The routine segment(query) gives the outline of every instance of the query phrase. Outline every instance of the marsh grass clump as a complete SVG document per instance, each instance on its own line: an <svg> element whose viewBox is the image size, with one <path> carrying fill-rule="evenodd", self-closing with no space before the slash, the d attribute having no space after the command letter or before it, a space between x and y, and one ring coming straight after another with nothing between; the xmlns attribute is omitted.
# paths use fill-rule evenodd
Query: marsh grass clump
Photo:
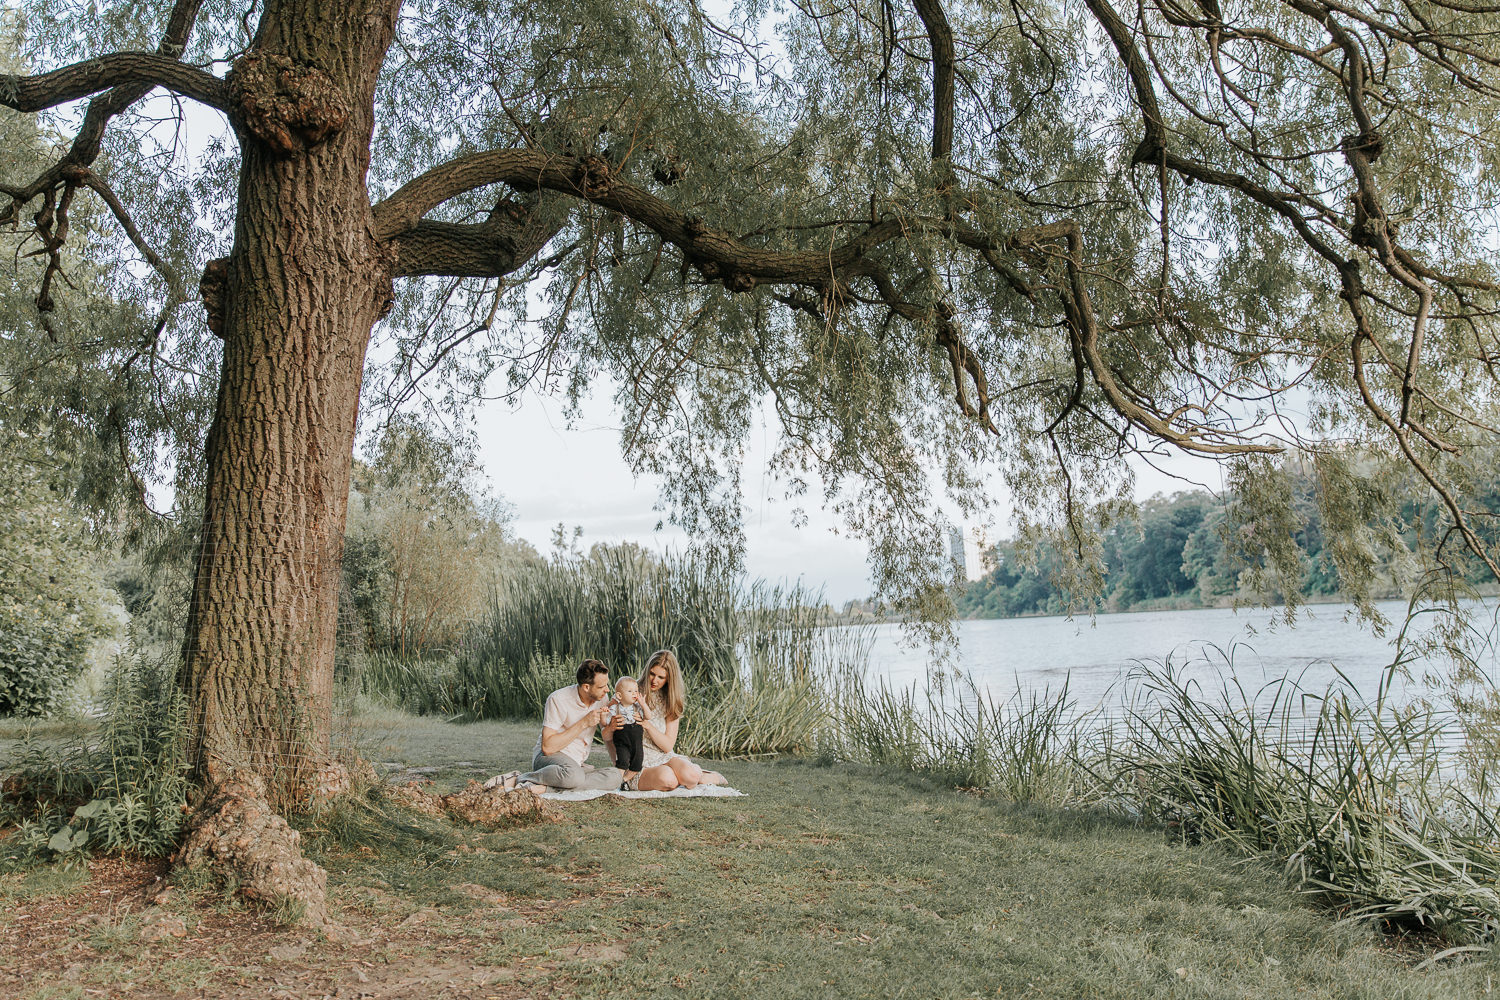
<svg viewBox="0 0 1500 1000"><path fill-rule="evenodd" d="M1017 694L997 703L964 679L935 689L854 686L839 706L835 754L841 758L923 773L955 786L983 790L1017 802L1100 809L1131 819L1159 824L1187 844L1211 843L1275 861L1298 888L1327 902L1347 919L1430 933L1461 947L1486 947L1500 937L1500 826L1492 758L1457 752L1454 719L1430 707L1359 703L1338 689L1310 693L1285 680L1250 693L1229 681L1217 693L1198 686L1170 659L1132 672L1116 710L1078 712L1065 689L1055 694ZM1232 656L1226 656L1221 676L1234 677Z"/></svg>
<svg viewBox="0 0 1500 1000"><path fill-rule="evenodd" d="M1085 744L1098 733L1090 728L1091 716L1078 713L1065 685L1059 693L1017 691L1003 701L995 701L969 678L961 675L924 688L893 689L883 683L871 688L863 679L855 679L838 706L832 743L846 759L926 773L953 785L994 793L1016 802L1034 802L1057 806L1095 803L1099 798L1095 776L1079 764L1088 757Z"/></svg>
<svg viewBox="0 0 1500 1000"><path fill-rule="evenodd" d="M1500 815L1492 793L1491 761L1460 755L1452 745L1453 719L1429 707L1391 708L1379 702L1362 706L1337 689L1313 695L1283 681L1253 697L1233 686L1210 698L1167 666L1138 673L1138 697L1124 717L1103 764L1118 806L1163 823L1189 842L1215 842L1278 859L1297 886L1330 902L1350 918L1427 931L1462 944L1488 943L1500 935Z"/></svg>
<svg viewBox="0 0 1500 1000"><path fill-rule="evenodd" d="M357 691L380 705L420 715L451 717L462 715L467 699L460 689L457 667L451 655L423 657L406 657L387 649L351 656L351 681Z"/></svg>

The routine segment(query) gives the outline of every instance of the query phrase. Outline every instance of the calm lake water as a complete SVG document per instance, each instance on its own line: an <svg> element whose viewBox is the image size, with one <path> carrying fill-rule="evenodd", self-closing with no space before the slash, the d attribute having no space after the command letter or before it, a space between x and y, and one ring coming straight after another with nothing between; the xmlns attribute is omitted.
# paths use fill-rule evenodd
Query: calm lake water
<svg viewBox="0 0 1500 1000"><path fill-rule="evenodd" d="M1073 618L1051 617L959 622L957 654L945 666L933 663L928 648L906 646L899 625L876 626L869 676L902 688L925 681L933 670L963 670L996 701L1021 692L1058 691L1066 681L1078 708L1115 704L1128 673L1143 663L1158 666L1169 656L1180 677L1196 680L1208 696L1218 696L1225 681L1233 678L1250 694L1281 678L1292 678L1303 690L1321 693L1332 684L1351 689L1363 701L1373 700L1386 677L1388 703L1400 703L1424 692L1422 674L1446 668L1423 660L1410 664L1411 679L1387 674L1395 653L1392 641L1406 612L1406 601L1389 601L1377 606L1391 623L1384 638L1355 621L1350 605L1315 605L1302 611L1294 628L1275 618L1279 609L1216 609L1127 613ZM1480 664L1493 677L1500 678L1492 646ZM1484 623L1489 623L1494 609L1479 608Z"/></svg>

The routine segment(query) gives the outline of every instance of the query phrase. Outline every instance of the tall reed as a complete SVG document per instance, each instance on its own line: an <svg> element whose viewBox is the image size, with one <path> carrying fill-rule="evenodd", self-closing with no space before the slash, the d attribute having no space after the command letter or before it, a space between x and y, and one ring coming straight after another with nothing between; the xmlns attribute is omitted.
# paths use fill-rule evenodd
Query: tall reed
<svg viewBox="0 0 1500 1000"><path fill-rule="evenodd" d="M1298 887L1327 901L1350 919L1423 929L1462 947L1481 947L1500 938L1500 823L1493 760L1455 752L1453 719L1430 708L1359 704L1337 689L1308 693L1287 680L1250 693L1231 680L1212 692L1195 685L1170 658L1132 673L1112 711L1077 712L1065 688L1056 694L1014 695L998 704L968 684L927 689L854 686L839 707L837 752L846 758L928 773L957 785L989 790L1013 800L1100 808L1161 825L1186 841L1219 843L1242 852L1275 859ZM1234 677L1232 657L1225 655L1221 674Z"/></svg>
<svg viewBox="0 0 1500 1000"><path fill-rule="evenodd" d="M1014 801L1039 802L1057 806L1091 804L1098 799L1097 779L1078 763L1090 756L1085 746L1096 733L1090 727L1091 716L1078 713L1066 686L1058 693L1017 691L997 702L962 674L940 684L894 689L883 683L872 687L861 677L845 689L831 738L834 751L847 759L927 773L957 786L992 791Z"/></svg>
<svg viewBox="0 0 1500 1000"><path fill-rule="evenodd" d="M1277 858L1297 885L1339 907L1351 918L1421 928L1461 943L1494 941L1500 932L1500 814L1491 793L1494 761L1465 759L1451 746L1452 717L1428 707L1390 708L1384 704L1362 705L1336 689L1314 695L1280 682L1268 702L1227 685L1218 697L1206 697L1167 666L1139 672L1137 693L1102 764L1118 806L1168 824L1187 840L1216 842Z"/></svg>
<svg viewBox="0 0 1500 1000"><path fill-rule="evenodd" d="M412 662L389 656L367 656L358 681L367 696L414 712L454 718L536 718L547 693L570 682L577 663L588 656L604 660L614 674L637 673L650 652L666 647L677 652L688 688L689 704L678 739L683 753L725 757L812 749L830 717L825 691L839 688L837 678L862 668L871 638L868 628L829 627L830 616L817 592L758 581L747 583L716 559L696 553L655 556L631 547L597 549L587 557L523 566L496 586L486 613L463 646L450 657Z"/></svg>

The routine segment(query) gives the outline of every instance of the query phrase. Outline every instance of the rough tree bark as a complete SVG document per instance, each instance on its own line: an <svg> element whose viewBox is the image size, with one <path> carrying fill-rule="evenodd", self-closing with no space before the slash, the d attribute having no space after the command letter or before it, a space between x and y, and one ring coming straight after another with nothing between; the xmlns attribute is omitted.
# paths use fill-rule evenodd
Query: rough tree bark
<svg viewBox="0 0 1500 1000"><path fill-rule="evenodd" d="M208 469L202 538L181 676L189 696L195 754L205 778L218 781L242 769L262 775L273 803L284 806L341 790L348 782L328 752L339 568L364 353L373 325L391 300L391 267L375 231L366 185L376 78L392 36L398 4L387 0L286 0L269 5L252 49L238 60L229 78L229 113L243 150L237 219L231 255L207 269L202 286L212 326L225 340L219 399L207 447Z"/></svg>

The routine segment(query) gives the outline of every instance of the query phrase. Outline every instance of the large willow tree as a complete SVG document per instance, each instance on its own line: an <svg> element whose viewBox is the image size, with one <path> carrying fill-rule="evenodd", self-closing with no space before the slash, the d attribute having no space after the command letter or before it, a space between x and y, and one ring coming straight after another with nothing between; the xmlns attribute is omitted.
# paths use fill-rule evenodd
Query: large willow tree
<svg viewBox="0 0 1500 1000"><path fill-rule="evenodd" d="M1086 583L1100 534L1124 509L1132 454L1175 450L1222 459L1241 509L1231 541L1291 592L1298 572L1284 454L1316 470L1324 529L1347 590L1362 599L1396 494L1418 495L1444 514L1424 557L1463 574L1493 564L1469 476L1490 461L1496 361L1497 8L1453 0L1081 0L811 0L704 7L690 0L244 0L22 0L16 21L26 72L0 76L0 100L64 139L44 164L0 182L0 219L31 234L36 311L14 329L31 359L92 349L139 393L217 385L217 403L204 449L201 551L183 669L206 770L248 766L293 795L334 780L327 753L338 569L358 405L440 385L457 397L501 379L578 394L597 376L618 387L626 453L639 469L667 472L670 510L687 529L736 539L740 443L767 398L780 421L778 467L796 489L826 490L853 530L871 539L878 580L919 603L939 592L929 551L934 492L981 507L986 470L1002 469L1024 522L1054 526ZM137 325L126 331L68 307L68 267L69 223L85 204L114 223L88 247ZM135 471L163 459L160 422L122 420L118 408L95 415ZM85 411L64 364L49 364L27 390Z"/></svg>

